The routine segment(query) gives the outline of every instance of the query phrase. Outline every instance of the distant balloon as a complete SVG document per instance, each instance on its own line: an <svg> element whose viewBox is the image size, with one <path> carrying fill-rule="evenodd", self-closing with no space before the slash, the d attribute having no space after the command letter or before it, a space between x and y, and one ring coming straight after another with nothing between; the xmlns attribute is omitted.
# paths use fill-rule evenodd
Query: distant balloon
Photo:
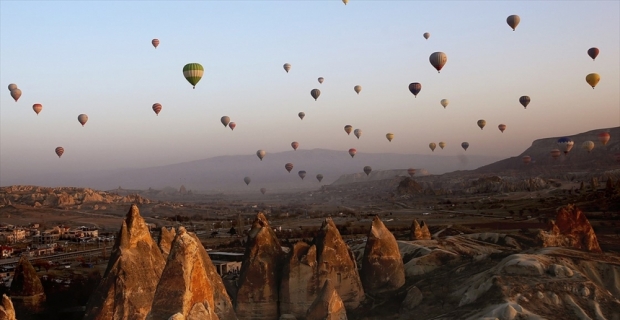
<svg viewBox="0 0 620 320"><path fill-rule="evenodd" d="M157 48L160 42L158 39L153 39L152 41L152 45L155 47L153 48Z"/></svg>
<svg viewBox="0 0 620 320"><path fill-rule="evenodd" d="M298 172L299 177L303 180L304 179L306 175L306 171L302 171L304 170Z"/></svg>
<svg viewBox="0 0 620 320"><path fill-rule="evenodd" d="M417 93L418 95L421 90L421 84L416 82L414 83L410 83L409 86L409 90L417 99Z"/></svg>
<svg viewBox="0 0 620 320"><path fill-rule="evenodd" d="M266 193L267 189L265 188L261 188L260 191L263 195Z"/></svg>
<svg viewBox="0 0 620 320"><path fill-rule="evenodd" d="M447 99L442 99L440 102L443 107L446 108L448 106L449 102L449 100Z"/></svg>
<svg viewBox="0 0 620 320"><path fill-rule="evenodd" d="M228 126L231 130L234 130L236 126L236 123L234 122L230 122Z"/></svg>
<svg viewBox="0 0 620 320"><path fill-rule="evenodd" d="M360 85L356 85L354 88L354 91L358 94L361 92L362 88Z"/></svg>
<svg viewBox="0 0 620 320"><path fill-rule="evenodd" d="M446 145L446 143L442 141L443 142L439 142L438 145L441 149L445 149L444 148Z"/></svg>
<svg viewBox="0 0 620 320"><path fill-rule="evenodd" d="M246 177L245 176L244 181L246 184L246 186L247 184L248 186L251 181L250 177Z"/></svg>
<svg viewBox="0 0 620 320"><path fill-rule="evenodd" d="M523 156L522 159L523 163L527 165L528 164L531 162L531 157L529 156Z"/></svg>
<svg viewBox="0 0 620 320"><path fill-rule="evenodd" d="M561 151L558 149L552 149L550 153L552 157L554 160L560 157L561 155Z"/></svg>
<svg viewBox="0 0 620 320"><path fill-rule="evenodd" d="M461 145L464 150L466 151L468 149L469 145L469 143L467 142L463 142Z"/></svg>
<svg viewBox="0 0 620 320"><path fill-rule="evenodd" d="M315 100L316 101L320 95L321 93L319 89L315 89L311 90L311 95Z"/></svg>
<svg viewBox="0 0 620 320"><path fill-rule="evenodd" d="M84 126L88 120L88 116L85 114L80 114L77 119L78 119L78 120L82 126Z"/></svg>
<svg viewBox="0 0 620 320"><path fill-rule="evenodd" d="M38 115L41 111L42 109L42 105L40 104L34 104L32 108L33 108L34 112Z"/></svg>
<svg viewBox="0 0 620 320"><path fill-rule="evenodd" d="M319 77L318 80L318 81L321 85L324 81L324 78L323 77Z"/></svg>
<svg viewBox="0 0 620 320"><path fill-rule="evenodd" d="M287 63L286 62L283 66L284 70L288 73L289 72L291 68L291 64Z"/></svg>
<svg viewBox="0 0 620 320"><path fill-rule="evenodd" d="M371 173L372 169L371 166L365 166L363 169L363 170L367 175L367 176Z"/></svg>
<svg viewBox="0 0 620 320"><path fill-rule="evenodd" d="M597 57L599 53L599 49L595 47L591 47L593 48L588 49L587 53L593 60L594 61L596 57Z"/></svg>
<svg viewBox="0 0 620 320"><path fill-rule="evenodd" d="M486 121L482 119L481 119L477 121L477 125L481 128L482 131L485 125L486 125Z"/></svg>
<svg viewBox="0 0 620 320"><path fill-rule="evenodd" d="M582 143L582 148L590 153L593 149L595 146L594 142L592 141L586 141Z"/></svg>
<svg viewBox="0 0 620 320"><path fill-rule="evenodd" d="M153 110L156 114L157 115L161 112L162 108L162 105L160 103L156 103L152 105L152 108Z"/></svg>
<svg viewBox="0 0 620 320"><path fill-rule="evenodd" d="M423 36L425 39L429 39L430 37L430 33L426 32L423 34Z"/></svg>
<svg viewBox="0 0 620 320"><path fill-rule="evenodd" d="M351 131L352 133L353 127L350 125L345 125L344 129L348 136L349 134L350 136Z"/></svg>
<svg viewBox="0 0 620 320"><path fill-rule="evenodd" d="M507 23L515 32L516 28L520 22L520 17L517 15L509 15L511 16L507 17Z"/></svg>
<svg viewBox="0 0 620 320"><path fill-rule="evenodd" d="M568 154L572 148L574 144L574 143L570 138L566 137L561 137L563 138L558 139L557 143L560 148L559 148L564 154Z"/></svg>
<svg viewBox="0 0 620 320"><path fill-rule="evenodd" d="M586 82L594 89L600 80L600 75L599 75L596 73L591 73L586 76Z"/></svg>
<svg viewBox="0 0 620 320"><path fill-rule="evenodd" d="M223 127L227 127L230 122L230 118L227 116L222 116L221 119L221 123L225 126Z"/></svg>
<svg viewBox="0 0 620 320"><path fill-rule="evenodd" d="M298 146L299 148L299 143L295 141L291 143L292 148L295 150L297 150Z"/></svg>
<svg viewBox="0 0 620 320"><path fill-rule="evenodd" d="M264 158L266 154L266 152L264 150L258 150L256 153L256 154L262 162L263 157Z"/></svg>
<svg viewBox="0 0 620 320"><path fill-rule="evenodd" d="M12 83L8 85L8 90L11 91L18 88L18 86L16 84Z"/></svg>
<svg viewBox="0 0 620 320"><path fill-rule="evenodd" d="M299 111L298 116L302 121L305 116L305 113L304 112L300 112Z"/></svg>
<svg viewBox="0 0 620 320"><path fill-rule="evenodd" d="M429 147L434 153L434 151L436 148L436 144L432 142L433 143L429 143Z"/></svg>
<svg viewBox="0 0 620 320"><path fill-rule="evenodd" d="M355 148L352 148L348 150L349 155L353 158L356 154L356 152L357 152Z"/></svg>
<svg viewBox="0 0 620 320"><path fill-rule="evenodd" d="M522 96L519 98L519 102L525 107L523 108L527 108L527 107L531 100L529 96Z"/></svg>
<svg viewBox="0 0 620 320"><path fill-rule="evenodd" d="M362 130L360 129L355 129L354 131L354 135L359 139L362 134Z"/></svg>
<svg viewBox="0 0 620 320"><path fill-rule="evenodd" d="M55 152L58 156L60 158L64 152L64 148L62 147L57 147L56 149L55 147Z"/></svg>
<svg viewBox="0 0 620 320"><path fill-rule="evenodd" d="M415 175L416 171L414 168L409 168L407 171L407 172L410 176L411 178Z"/></svg>
<svg viewBox="0 0 620 320"><path fill-rule="evenodd" d="M293 168L294 167L292 163L286 163L285 165L285 169L290 173Z"/></svg>
<svg viewBox="0 0 620 320"><path fill-rule="evenodd" d="M445 53L441 52L435 52L430 55L429 60L432 66L440 73L440 71L445 65L447 61L447 56Z"/></svg>
<svg viewBox="0 0 620 320"><path fill-rule="evenodd" d="M323 178L323 175L321 174L317 174L317 176L316 177L319 182L321 182Z"/></svg>
<svg viewBox="0 0 620 320"><path fill-rule="evenodd" d="M610 134L607 132L602 132L598 134L598 140L605 146L607 144L610 139Z"/></svg>
<svg viewBox="0 0 620 320"><path fill-rule="evenodd" d="M390 143L393 139L394 137L394 134L392 133L388 133L387 132L386 137Z"/></svg>
<svg viewBox="0 0 620 320"><path fill-rule="evenodd" d="M183 70L183 74L186 79L193 87L195 89L196 84L200 81L204 73L204 70L203 66L198 63L189 63L184 66Z"/></svg>
<svg viewBox="0 0 620 320"><path fill-rule="evenodd" d="M10 91L11 96L15 101L16 102L18 101L22 94L22 91L18 88L16 88Z"/></svg>

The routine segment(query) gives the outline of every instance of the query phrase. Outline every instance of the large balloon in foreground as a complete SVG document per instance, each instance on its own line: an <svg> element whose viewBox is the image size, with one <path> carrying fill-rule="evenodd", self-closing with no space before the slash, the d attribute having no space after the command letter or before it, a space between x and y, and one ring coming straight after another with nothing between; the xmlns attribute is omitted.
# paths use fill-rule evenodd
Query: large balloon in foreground
<svg viewBox="0 0 620 320"><path fill-rule="evenodd" d="M33 108L34 112L38 115L41 111L42 109L42 105L40 104L34 104L32 108Z"/></svg>
<svg viewBox="0 0 620 320"><path fill-rule="evenodd" d="M18 86L16 84L12 83L8 85L8 90L11 91L18 88Z"/></svg>
<svg viewBox="0 0 620 320"><path fill-rule="evenodd" d="M311 95L315 100L316 101L320 95L321 93L319 89L315 89L311 90Z"/></svg>
<svg viewBox="0 0 620 320"><path fill-rule="evenodd" d="M193 87L195 89L196 84L200 81L204 73L204 70L203 66L198 63L189 63L184 66L183 70L183 74L186 79Z"/></svg>
<svg viewBox="0 0 620 320"><path fill-rule="evenodd" d="M522 96L519 98L519 102L525 107L523 108L527 108L527 107L531 100L529 96Z"/></svg>
<svg viewBox="0 0 620 320"><path fill-rule="evenodd" d="M531 162L531 157L529 156L523 156L522 159L523 163L527 165L528 164Z"/></svg>
<svg viewBox="0 0 620 320"><path fill-rule="evenodd" d="M498 129L503 133L505 130L507 126L504 124L500 124L499 126L498 124Z"/></svg>
<svg viewBox="0 0 620 320"><path fill-rule="evenodd" d="M265 188L261 188L260 191L263 195L266 193L267 189Z"/></svg>
<svg viewBox="0 0 620 320"><path fill-rule="evenodd" d="M446 108L448 106L449 102L449 100L447 99L442 99L440 102L443 107Z"/></svg>
<svg viewBox="0 0 620 320"><path fill-rule="evenodd" d="M160 42L160 40L158 39L153 39L152 42L152 46L153 44L154 48L157 48Z"/></svg>
<svg viewBox="0 0 620 320"><path fill-rule="evenodd" d="M597 57L599 53L599 49L595 47L591 47L593 48L588 49L587 53L593 60L594 61L596 57Z"/></svg>
<svg viewBox="0 0 620 320"><path fill-rule="evenodd" d="M246 177L245 176L244 181L246 184L246 186L247 184L248 186L251 181L250 177Z"/></svg>
<svg viewBox="0 0 620 320"><path fill-rule="evenodd" d="M88 116L85 114L80 114L77 119L78 119L78 120L82 126L84 126L88 120Z"/></svg>
<svg viewBox="0 0 620 320"><path fill-rule="evenodd" d="M221 123L225 126L223 127L227 127L230 122L230 118L227 116L222 116L221 119Z"/></svg>
<svg viewBox="0 0 620 320"><path fill-rule="evenodd" d="M287 63L286 62L283 66L284 70L288 73L289 72L291 68L291 64Z"/></svg>
<svg viewBox="0 0 620 320"><path fill-rule="evenodd" d="M582 148L590 153L593 149L595 146L594 142L592 141L586 141L582 143Z"/></svg>
<svg viewBox="0 0 620 320"><path fill-rule="evenodd" d="M434 153L434 151L436 148L436 144L432 142L433 143L429 143L429 147Z"/></svg>
<svg viewBox="0 0 620 320"><path fill-rule="evenodd" d="M594 89L600 80L600 75L599 75L596 73L591 73L586 76L586 82Z"/></svg>
<svg viewBox="0 0 620 320"><path fill-rule="evenodd" d="M352 148L348 150L349 155L353 158L356 154L356 152L357 152L355 148Z"/></svg>
<svg viewBox="0 0 620 320"><path fill-rule="evenodd" d="M156 103L152 105L152 108L153 110L156 114L157 115L161 112L162 108L162 105L160 103Z"/></svg>
<svg viewBox="0 0 620 320"><path fill-rule="evenodd" d="M292 148L295 150L297 150L298 146L299 148L299 143L295 141L291 143Z"/></svg>
<svg viewBox="0 0 620 320"><path fill-rule="evenodd" d="M317 176L316 177L319 182L321 182L323 178L323 175L321 174L317 174Z"/></svg>
<svg viewBox="0 0 620 320"><path fill-rule="evenodd" d="M321 85L324 81L324 78L323 77L319 77L318 80L318 81Z"/></svg>
<svg viewBox="0 0 620 320"><path fill-rule="evenodd" d="M350 136L351 131L352 133L353 127L350 125L345 125L344 129L348 136L349 134Z"/></svg>
<svg viewBox="0 0 620 320"><path fill-rule="evenodd" d="M359 139L362 134L362 130L360 129L355 129L354 131L354 135Z"/></svg>
<svg viewBox="0 0 620 320"><path fill-rule="evenodd" d="M423 34L423 36L425 39L429 39L430 37L430 33L426 32Z"/></svg>
<svg viewBox="0 0 620 320"><path fill-rule="evenodd" d="M417 99L417 95L421 90L421 84L416 82L414 83L410 83L409 86L409 90Z"/></svg>
<svg viewBox="0 0 620 320"><path fill-rule="evenodd" d="M432 66L440 73L440 71L445 65L447 61L447 56L445 53L441 52L435 52L430 55L429 60Z"/></svg>
<svg viewBox="0 0 620 320"><path fill-rule="evenodd" d="M516 28L520 22L520 17L517 15L511 15L507 17L507 24L515 31Z"/></svg>
<svg viewBox="0 0 620 320"><path fill-rule="evenodd" d="M306 175L306 171L302 171L304 170L298 172L299 177L303 180L304 179Z"/></svg>
<svg viewBox="0 0 620 320"><path fill-rule="evenodd" d="M560 149L564 154L568 154L572 148L574 144L574 143L570 138L566 137L561 137L563 138L558 139L557 143L560 148Z"/></svg>
<svg viewBox="0 0 620 320"><path fill-rule="evenodd" d="M413 177L415 175L416 171L414 168L409 168L407 171L407 173L411 176L409 177Z"/></svg>
<svg viewBox="0 0 620 320"><path fill-rule="evenodd" d="M300 112L299 111L298 116L302 121L305 116L305 113L304 112Z"/></svg>
<svg viewBox="0 0 620 320"><path fill-rule="evenodd" d="M482 131L485 125L486 125L486 121L482 119L481 119L477 121L477 125L481 128Z"/></svg>
<svg viewBox="0 0 620 320"><path fill-rule="evenodd" d="M228 126L231 130L234 130L236 126L236 123L234 122L230 122Z"/></svg>
<svg viewBox="0 0 620 320"><path fill-rule="evenodd" d="M285 169L290 173L294 166L292 163L286 163L285 165Z"/></svg>
<svg viewBox="0 0 620 320"><path fill-rule="evenodd" d="M371 173L372 169L371 166L365 166L363 169L363 170L367 175L367 176Z"/></svg>
<svg viewBox="0 0 620 320"><path fill-rule="evenodd" d="M20 89L16 88L10 91L11 96L15 101L16 102L18 101L22 94L22 91Z"/></svg>
<svg viewBox="0 0 620 320"><path fill-rule="evenodd" d="M358 94L361 92L362 88L360 85L356 85L355 87L354 85L354 91Z"/></svg>
<svg viewBox="0 0 620 320"><path fill-rule="evenodd" d="M560 157L561 155L561 151L558 149L552 149L550 153L551 156L554 160Z"/></svg>
<svg viewBox="0 0 620 320"><path fill-rule="evenodd" d="M256 154L259 158L262 162L262 160L266 154L267 153L263 150L258 150L256 153Z"/></svg>
<svg viewBox="0 0 620 320"><path fill-rule="evenodd" d="M461 145L464 150L466 151L468 149L469 145L469 143L467 142L463 142Z"/></svg>
<svg viewBox="0 0 620 320"><path fill-rule="evenodd" d="M62 147L57 147L56 149L55 147L55 152L58 156L60 158L64 152L64 148Z"/></svg>
<svg viewBox="0 0 620 320"><path fill-rule="evenodd" d="M388 133L387 132L386 137L390 143L393 139L394 137L394 134L392 133Z"/></svg>
<svg viewBox="0 0 620 320"><path fill-rule="evenodd" d="M598 134L598 140L605 146L607 144L610 139L610 134L607 132L602 132Z"/></svg>
<svg viewBox="0 0 620 320"><path fill-rule="evenodd" d="M445 149L444 148L446 145L446 143L442 141L438 143L438 145L441 149Z"/></svg>

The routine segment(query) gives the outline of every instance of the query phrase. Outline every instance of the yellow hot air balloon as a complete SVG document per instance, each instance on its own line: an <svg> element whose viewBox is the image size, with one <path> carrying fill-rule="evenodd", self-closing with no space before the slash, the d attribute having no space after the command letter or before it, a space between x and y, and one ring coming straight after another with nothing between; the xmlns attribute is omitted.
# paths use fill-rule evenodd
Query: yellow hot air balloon
<svg viewBox="0 0 620 320"><path fill-rule="evenodd" d="M582 144L582 148L590 153L593 149L595 146L594 142L592 141L586 141Z"/></svg>
<svg viewBox="0 0 620 320"><path fill-rule="evenodd" d="M446 143L442 141L443 142L439 142L438 146L442 149L444 149L444 148L446 145Z"/></svg>
<svg viewBox="0 0 620 320"><path fill-rule="evenodd" d="M358 94L361 92L362 88L360 85L356 85L354 88L354 91Z"/></svg>
<svg viewBox="0 0 620 320"><path fill-rule="evenodd" d="M342 0L342 1L346 6L349 1L350 0L348 0Z"/></svg>
<svg viewBox="0 0 620 320"><path fill-rule="evenodd" d="M431 143L430 142L429 147L434 153L435 147L436 149L436 145L435 143Z"/></svg>
<svg viewBox="0 0 620 320"><path fill-rule="evenodd" d="M477 125L481 128L482 131L485 125L486 125L486 121L482 119L481 119L477 121Z"/></svg>
<svg viewBox="0 0 620 320"><path fill-rule="evenodd" d="M442 99L440 102L443 107L446 108L449 103L449 100L447 99Z"/></svg>
<svg viewBox="0 0 620 320"><path fill-rule="evenodd" d="M392 133L388 133L387 132L386 137L390 143L393 139L394 137L394 134Z"/></svg>
<svg viewBox="0 0 620 320"><path fill-rule="evenodd" d="M594 89L600 80L600 75L596 73L591 73L586 76L586 82Z"/></svg>

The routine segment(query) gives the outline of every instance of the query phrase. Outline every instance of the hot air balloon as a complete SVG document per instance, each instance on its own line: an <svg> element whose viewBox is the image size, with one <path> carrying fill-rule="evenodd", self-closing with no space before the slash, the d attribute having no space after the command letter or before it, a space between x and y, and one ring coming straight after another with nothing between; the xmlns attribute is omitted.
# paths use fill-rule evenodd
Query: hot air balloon
<svg viewBox="0 0 620 320"><path fill-rule="evenodd" d="M387 132L386 137L390 143L393 139L394 137L394 134L392 133L388 133Z"/></svg>
<svg viewBox="0 0 620 320"><path fill-rule="evenodd" d="M265 188L261 188L260 191L263 195L266 193L267 189Z"/></svg>
<svg viewBox="0 0 620 320"><path fill-rule="evenodd" d="M234 122L230 122L228 126L231 130L234 130L235 126L236 128L236 123Z"/></svg>
<svg viewBox="0 0 620 320"><path fill-rule="evenodd" d="M183 70L183 74L186 79L193 87L195 89L196 84L200 81L204 73L204 70L203 66L198 63L189 63L184 66Z"/></svg>
<svg viewBox="0 0 620 320"><path fill-rule="evenodd" d="M446 145L446 143L442 141L443 142L439 142L438 145L441 149L445 149L444 148Z"/></svg>
<svg viewBox="0 0 620 320"><path fill-rule="evenodd" d="M486 125L486 121L482 119L481 119L477 121L477 125L481 128L482 131L485 125Z"/></svg>
<svg viewBox="0 0 620 320"><path fill-rule="evenodd" d="M230 122L230 118L227 116L222 116L221 118L221 122L226 128Z"/></svg>
<svg viewBox="0 0 620 320"><path fill-rule="evenodd" d="M62 147L57 147L56 149L55 147L55 152L58 156L60 158L64 152L64 148Z"/></svg>
<svg viewBox="0 0 620 320"><path fill-rule="evenodd" d="M16 84L12 83L8 85L8 90L11 91L18 88L18 86Z"/></svg>
<svg viewBox="0 0 620 320"><path fill-rule="evenodd" d="M250 177L246 177L245 176L244 181L246 184L246 186L247 184L248 186L251 181Z"/></svg>
<svg viewBox="0 0 620 320"><path fill-rule="evenodd" d="M357 85L354 87L354 91L359 95L360 91L361 93L362 87L359 85Z"/></svg>
<svg viewBox="0 0 620 320"><path fill-rule="evenodd" d="M558 139L557 143L560 148L559 148L564 154L568 154L572 148L574 144L574 143L570 138L566 137L561 137L563 138Z"/></svg>
<svg viewBox="0 0 620 320"><path fill-rule="evenodd" d="M357 152L355 148L350 148L348 152L351 157L353 158L356 154L356 152Z"/></svg>
<svg viewBox="0 0 620 320"><path fill-rule="evenodd" d="M367 175L367 176L371 173L372 169L371 166L365 166L363 169L363 170Z"/></svg>
<svg viewBox="0 0 620 320"><path fill-rule="evenodd" d="M440 102L443 107L446 108L449 103L449 100L447 99L442 99Z"/></svg>
<svg viewBox="0 0 620 320"><path fill-rule="evenodd" d="M158 115L162 109L162 105L160 103L156 103L152 105L152 108L154 112L155 112L157 116Z"/></svg>
<svg viewBox="0 0 620 320"><path fill-rule="evenodd" d="M561 151L558 149L552 149L550 153L552 157L554 160L560 157L561 155Z"/></svg>
<svg viewBox="0 0 620 320"><path fill-rule="evenodd" d="M321 85L324 81L324 78L323 77L319 77L318 80L318 81Z"/></svg>
<svg viewBox="0 0 620 320"><path fill-rule="evenodd" d="M467 142L463 142L461 145L464 150L466 151L468 149L469 145L469 143Z"/></svg>
<svg viewBox="0 0 620 320"><path fill-rule="evenodd" d="M409 86L409 90L417 99L417 95L421 90L421 84L416 82L414 83L410 83Z"/></svg>
<svg viewBox="0 0 620 320"><path fill-rule="evenodd" d="M290 71L291 67L292 66L288 63L285 63L283 66L284 70L288 73Z"/></svg>
<svg viewBox="0 0 620 320"><path fill-rule="evenodd" d="M292 163L286 163L285 165L285 169L290 173L293 168L294 167Z"/></svg>
<svg viewBox="0 0 620 320"><path fill-rule="evenodd" d="M507 126L504 124L500 124L499 126L498 124L498 129L503 133Z"/></svg>
<svg viewBox="0 0 620 320"><path fill-rule="evenodd" d="M607 144L610 139L610 134L607 132L602 132L598 134L598 140L605 146Z"/></svg>
<svg viewBox="0 0 620 320"><path fill-rule="evenodd" d="M299 143L295 141L291 143L292 148L295 150L297 150L297 149L299 145Z"/></svg>
<svg viewBox="0 0 620 320"><path fill-rule="evenodd" d="M85 124L88 120L88 116L85 114L80 114L77 119L78 119L78 120L81 124L83 127Z"/></svg>
<svg viewBox="0 0 620 320"><path fill-rule="evenodd" d="M517 15L511 15L507 17L507 23L515 32L516 28L520 22L520 17Z"/></svg>
<svg viewBox="0 0 620 320"><path fill-rule="evenodd" d="M298 172L299 177L303 180L304 179L306 175L306 171L302 171L304 170Z"/></svg>
<svg viewBox="0 0 620 320"><path fill-rule="evenodd" d="M320 93L321 93L319 89L314 89L312 90L311 91L311 95L315 100L316 101L320 95Z"/></svg>
<svg viewBox="0 0 620 320"><path fill-rule="evenodd" d="M298 116L302 121L305 116L305 113L304 112L300 112L299 111Z"/></svg>
<svg viewBox="0 0 620 320"><path fill-rule="evenodd" d="M582 148L590 153L593 149L595 146L594 142L590 141L586 141L582 143Z"/></svg>
<svg viewBox="0 0 620 320"><path fill-rule="evenodd" d="M435 147L436 149L436 144L432 142L433 143L429 143L429 147L434 153Z"/></svg>
<svg viewBox="0 0 620 320"><path fill-rule="evenodd" d="M158 39L153 39L152 41L152 45L156 48L157 48L160 42Z"/></svg>
<svg viewBox="0 0 620 320"><path fill-rule="evenodd" d="M16 88L12 90L11 89L10 94L15 101L16 102L18 101L22 94L22 91L18 88Z"/></svg>
<svg viewBox="0 0 620 320"><path fill-rule="evenodd" d="M38 115L41 111L42 109L42 105L40 104L34 104L32 108L33 108L34 112Z"/></svg>
<svg viewBox="0 0 620 320"><path fill-rule="evenodd" d="M586 76L586 82L594 89L600 80L600 75L599 75L596 73L591 73Z"/></svg>
<svg viewBox="0 0 620 320"><path fill-rule="evenodd" d="M430 37L430 33L426 32L423 34L423 36L425 39L429 39Z"/></svg>
<svg viewBox="0 0 620 320"><path fill-rule="evenodd" d="M350 0L348 0L342 0L342 1L346 6L349 1Z"/></svg>
<svg viewBox="0 0 620 320"><path fill-rule="evenodd" d="M354 135L359 139L362 134L362 130L360 129L355 129L354 131Z"/></svg>
<svg viewBox="0 0 620 320"><path fill-rule="evenodd" d="M345 125L344 129L348 136L349 134L350 136L351 131L352 133L353 127L350 125Z"/></svg>
<svg viewBox="0 0 620 320"><path fill-rule="evenodd" d="M529 156L523 156L522 159L523 163L527 165L528 164L531 162L531 157Z"/></svg>
<svg viewBox="0 0 620 320"><path fill-rule="evenodd" d="M259 158L262 162L262 160L266 154L267 153L263 150L258 150L256 153L256 154Z"/></svg>
<svg viewBox="0 0 620 320"><path fill-rule="evenodd" d="M525 107L523 108L527 108L527 106L530 102L531 100L529 96L522 96L519 98L519 102Z"/></svg>
<svg viewBox="0 0 620 320"><path fill-rule="evenodd" d="M435 52L430 55L429 60L432 66L440 73L440 70L443 68L447 61L447 56L445 53L441 52Z"/></svg>
<svg viewBox="0 0 620 320"><path fill-rule="evenodd" d="M596 57L597 57L599 53L599 49L595 47L591 47L593 48L588 49L587 53L593 60L594 61Z"/></svg>
<svg viewBox="0 0 620 320"><path fill-rule="evenodd" d="M323 178L323 175L321 174L317 174L317 176L316 177L319 182L321 182Z"/></svg>
<svg viewBox="0 0 620 320"><path fill-rule="evenodd" d="M409 168L407 171L407 172L410 176L411 178L415 175L416 171L414 168Z"/></svg>

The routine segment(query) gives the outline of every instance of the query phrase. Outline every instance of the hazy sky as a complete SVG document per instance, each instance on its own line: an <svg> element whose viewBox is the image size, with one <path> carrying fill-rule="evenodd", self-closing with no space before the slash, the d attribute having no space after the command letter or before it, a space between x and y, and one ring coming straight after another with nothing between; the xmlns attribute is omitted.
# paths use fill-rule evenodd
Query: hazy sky
<svg viewBox="0 0 620 320"><path fill-rule="evenodd" d="M323 148L346 151L353 146L360 152L431 154L427 143L445 141L448 147L435 150L435 154L456 155L463 153L460 144L464 141L471 143L467 153L508 157L521 153L534 139L580 133L591 129L620 126L620 1L483 1L351 1L345 6L340 0L318 1L66 1L0 1L0 179L54 170L76 174L86 168L102 169L155 166L231 154L253 154L260 148L270 153L290 150L291 141L298 141L302 149ZM203 64L206 72L194 91L182 75L182 67L191 61ZM446 52L449 60L440 74L429 64L429 55L436 51ZM24 93L18 103L14 102L6 86L15 82ZM586 74L597 71L602 79L594 91L585 81ZM343 128L347 123L364 130L361 139L346 135ZM522 20L514 33L506 22L506 17L517 13ZM407 89L410 82L421 82L422 90L416 99ZM219 119L226 114L238 125L234 131L224 127ZM526 111L518 102L520 95L529 95L533 100ZM585 52L594 45L601 50L595 62ZM85 128L76 121L80 112L90 116ZM150 107L158 101L164 108L157 117ZM309 94L314 87L322 91L316 103ZM43 111L37 116L32 109L33 103L42 103ZM53 152L58 145L66 150L61 160ZM475 123L484 118L488 125L481 131ZM153 37L162 41L156 50L150 45ZM384 136L389 131L396 135L390 144ZM291 63L293 69L287 74L281 65ZM508 126L503 134L496 128L501 122ZM364 88L359 96L352 89L358 84ZM445 98L451 101L445 110L439 102ZM307 114L303 121L296 116L301 110ZM431 32L430 40L423 39L423 32ZM317 77L325 77L324 84L318 84Z"/></svg>

